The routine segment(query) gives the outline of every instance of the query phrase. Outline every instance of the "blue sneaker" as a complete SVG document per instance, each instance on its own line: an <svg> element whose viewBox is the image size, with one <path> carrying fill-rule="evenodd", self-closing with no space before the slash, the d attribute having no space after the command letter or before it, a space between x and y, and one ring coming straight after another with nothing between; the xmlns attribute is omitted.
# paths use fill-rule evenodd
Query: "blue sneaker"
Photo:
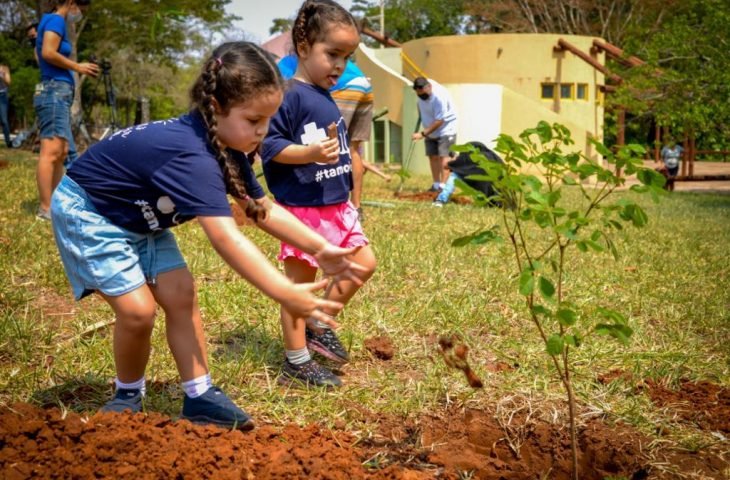
<svg viewBox="0 0 730 480"><path fill-rule="evenodd" d="M122 388L116 390L115 397L104 405L101 409L102 412L114 412L121 413L128 410L132 413L139 413L142 409L142 395L140 389L120 389Z"/></svg>
<svg viewBox="0 0 730 480"><path fill-rule="evenodd" d="M216 386L212 386L202 395L195 398L191 398L186 395L184 397L181 417L194 423L203 424L211 424L226 428L232 428L247 431L254 428L254 424L250 416L236 405Z"/></svg>

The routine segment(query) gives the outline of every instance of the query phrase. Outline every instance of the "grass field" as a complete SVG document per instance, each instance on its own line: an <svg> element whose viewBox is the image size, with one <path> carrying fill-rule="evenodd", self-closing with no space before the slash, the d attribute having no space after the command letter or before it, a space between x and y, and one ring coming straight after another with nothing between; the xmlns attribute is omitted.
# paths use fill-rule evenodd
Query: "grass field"
<svg viewBox="0 0 730 480"><path fill-rule="evenodd" d="M401 202L392 197L398 180L387 183L368 174L364 198L393 205L366 208L365 228L380 263L377 273L343 312L340 336L351 349L352 362L344 371L344 387L334 392L287 390L275 384L283 357L277 305L236 276L215 253L195 221L176 229L178 241L197 283L209 346L213 379L260 422L285 423L320 422L348 427L355 406L374 412L410 417L457 402L481 408L519 399L547 413L562 408L564 394L517 292L513 258L507 244L458 248L449 246L454 238L498 222L498 211L451 204L436 210L427 202ZM606 414L611 419L622 420L652 436L663 425L663 440L693 451L718 442L712 434L675 421L672 412L656 408L646 396L636 393L635 385L650 378L672 387L682 379L710 381L727 389L730 378L730 196L675 193L656 203L636 197L650 218L644 229L626 228L617 239L619 261L606 254L583 253L572 260L567 283L568 294L576 304L602 305L624 313L635 331L628 348L607 340L589 338L576 353L575 386L581 412ZM111 345L111 327L88 328L112 320L111 310L97 297L73 303L48 223L36 220L35 155L0 150L0 158L11 162L0 175L0 406L19 401L80 411L95 411L111 393L114 373ZM155 328L148 378L147 408L177 417L181 403L179 379L164 337L162 314ZM437 354L436 338L448 332L461 334L471 348L469 361L486 386L480 390L470 389L459 372L448 370ZM395 344L396 356L389 362L373 361L363 345L365 338L387 335ZM253 227L244 230L274 262L279 243ZM405 191L428 186L429 178L417 177L407 179ZM622 381L603 383L596 379L615 370L622 373Z"/></svg>

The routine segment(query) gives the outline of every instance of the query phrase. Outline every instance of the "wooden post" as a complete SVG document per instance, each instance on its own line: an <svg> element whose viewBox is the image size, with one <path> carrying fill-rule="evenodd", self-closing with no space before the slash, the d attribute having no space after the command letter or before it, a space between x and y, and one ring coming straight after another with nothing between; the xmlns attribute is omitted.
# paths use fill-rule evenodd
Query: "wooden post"
<svg viewBox="0 0 730 480"><path fill-rule="evenodd" d="M624 106L619 106L618 112L618 116L617 123L618 121L617 130L617 145L620 147L625 145L625 114L626 112ZM620 175L620 168L616 168L616 175Z"/></svg>
<svg viewBox="0 0 730 480"><path fill-rule="evenodd" d="M681 160L681 175L686 177L687 173L687 156L688 158L689 141L688 136L685 132L683 143L683 154Z"/></svg>
<svg viewBox="0 0 730 480"><path fill-rule="evenodd" d="M658 123L655 126L655 132L654 159L656 163L660 162L661 139L661 128Z"/></svg>
<svg viewBox="0 0 730 480"><path fill-rule="evenodd" d="M690 176L694 175L695 171L695 159L697 152L697 146L695 143L695 134L694 130L690 130L689 139L689 172Z"/></svg>

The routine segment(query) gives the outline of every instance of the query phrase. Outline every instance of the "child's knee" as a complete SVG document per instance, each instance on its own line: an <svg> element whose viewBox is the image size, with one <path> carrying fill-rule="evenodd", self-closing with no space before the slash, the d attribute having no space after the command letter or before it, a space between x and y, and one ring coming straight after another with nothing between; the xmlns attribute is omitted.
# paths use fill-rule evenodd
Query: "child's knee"
<svg viewBox="0 0 730 480"><path fill-rule="evenodd" d="M366 269L362 272L358 275L363 281L365 281L372 277L375 272L377 268L377 261L373 252L369 246L361 250L355 260L360 265Z"/></svg>
<svg viewBox="0 0 730 480"><path fill-rule="evenodd" d="M156 313L156 309L154 305L152 307L146 306L140 306L136 308L128 310L117 316L117 326L122 328L135 335L150 335L153 329Z"/></svg>

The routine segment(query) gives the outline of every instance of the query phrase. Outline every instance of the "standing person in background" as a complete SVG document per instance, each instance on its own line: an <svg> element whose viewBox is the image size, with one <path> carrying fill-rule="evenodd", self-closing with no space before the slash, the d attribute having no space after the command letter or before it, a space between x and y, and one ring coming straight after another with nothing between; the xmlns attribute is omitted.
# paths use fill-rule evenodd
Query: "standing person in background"
<svg viewBox="0 0 730 480"><path fill-rule="evenodd" d="M11 77L9 67L3 64L0 64L0 123L2 127L4 139L7 148L12 148L12 144L10 138L10 132L8 116L9 102L9 88L11 81Z"/></svg>
<svg viewBox="0 0 730 480"><path fill-rule="evenodd" d="M352 162L353 187L351 193L351 200L358 212L361 222L364 218L361 203L364 174L369 170L389 182L390 177L362 158L362 144L370 140L373 117L373 96L372 87L369 80L353 61L348 60L344 71L337 83L330 90L330 94L337 105L347 126ZM293 77L298 65L298 61L296 55L288 55L280 60L278 65L285 80Z"/></svg>
<svg viewBox="0 0 730 480"><path fill-rule="evenodd" d="M361 267L347 259L355 250L336 247L300 223L293 216L267 199L255 178L250 159L265 137L270 118L281 104L283 83L273 60L258 47L248 42L231 42L218 47L206 61L191 91L192 110L184 116L127 128L92 146L71 166L54 193L51 210L57 246L76 300L97 291L115 312L113 343L117 393L101 410L113 412L141 412L145 390L145 372L151 351L151 338L158 305L164 313L167 341L176 363L184 393L182 417L192 421L239 429L254 428L250 417L213 384L208 363L205 336L194 281L170 229L195 218L216 251L233 270L267 296L277 301L290 316L327 319L321 309L339 311L341 303L316 297L313 292L324 288L329 280L297 285L286 278L239 229L234 221L227 194L231 195L243 211L264 231L307 252L321 264L325 273L342 281L358 281L353 271Z"/></svg>
<svg viewBox="0 0 730 480"><path fill-rule="evenodd" d="M74 79L73 72L83 75L97 76L99 71L98 66L92 63L79 63L70 59L72 48L66 27L66 21L79 22L83 16L83 12L90 4L92 0L55 0L52 11L43 15L39 24L36 45L36 52L41 74L41 82L35 87L34 104L40 127L41 146L36 176L39 195L39 205L36 217L45 220L51 220L49 211L51 196L63 175L64 163L70 151L76 153L71 126L71 110L74 94Z"/></svg>
<svg viewBox="0 0 730 480"><path fill-rule="evenodd" d="M343 74L347 60L359 43L357 24L349 12L333 0L306 0L297 13L292 30L292 40L299 62L293 78L289 83L282 105L272 119L269 134L263 143L262 158L266 181L277 202L333 245L348 248L357 247L350 259L367 270L359 273L361 284L375 272L376 261L353 204L348 201L352 183L352 164L344 119L329 92ZM333 317L339 312L326 308L321 312L331 318L325 322L309 317L297 317L282 309L281 318L285 348L285 362L280 382L325 387L339 386L342 382L332 372L312 359L308 347L332 361L343 364L349 361L349 354L332 329L338 326ZM283 261L286 275L296 283L313 282L320 267L317 259L284 241L278 258ZM341 281L325 293L325 298L346 304L361 286L357 282Z"/></svg>
<svg viewBox="0 0 730 480"><path fill-rule="evenodd" d="M413 83L413 88L419 98L418 103L418 108L423 128L422 131L414 133L411 139L415 141L425 139L425 150L429 159L433 182L430 191L441 191L448 176L446 165L450 158L450 147L456 143L457 117L453 101L447 89L433 80L428 80L423 77L417 77Z"/></svg>
<svg viewBox="0 0 730 480"><path fill-rule="evenodd" d="M674 141L673 137L669 137L661 151L661 158L664 165L666 167L668 176L666 184L667 190L672 191L674 190L674 180L678 173L680 164L684 151L683 147Z"/></svg>

